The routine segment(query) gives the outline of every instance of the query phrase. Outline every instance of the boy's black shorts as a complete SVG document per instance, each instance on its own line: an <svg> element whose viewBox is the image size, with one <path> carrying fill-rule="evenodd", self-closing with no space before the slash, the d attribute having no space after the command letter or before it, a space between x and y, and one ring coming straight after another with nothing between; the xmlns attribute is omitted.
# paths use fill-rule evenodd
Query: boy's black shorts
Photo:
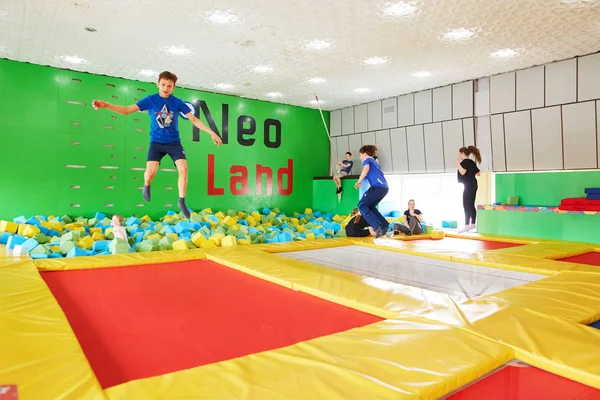
<svg viewBox="0 0 600 400"><path fill-rule="evenodd" d="M180 159L186 159L186 155L181 142L177 142L166 144L151 142L148 152L147 161L155 161L160 162L164 156L168 154L171 158L174 163Z"/></svg>

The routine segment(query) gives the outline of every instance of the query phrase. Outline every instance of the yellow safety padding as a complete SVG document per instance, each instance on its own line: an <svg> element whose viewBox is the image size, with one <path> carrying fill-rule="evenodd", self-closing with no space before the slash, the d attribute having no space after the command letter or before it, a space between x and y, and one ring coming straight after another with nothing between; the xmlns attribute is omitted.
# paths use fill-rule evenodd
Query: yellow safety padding
<svg viewBox="0 0 600 400"><path fill-rule="evenodd" d="M33 261L36 267L41 271L72 270L116 267L131 266L149 264L157 264L182 261L196 260L206 258L203 249L194 249L192 250L178 250L162 251L143 253L130 253L100 256L78 257L58 259L39 259Z"/></svg>
<svg viewBox="0 0 600 400"><path fill-rule="evenodd" d="M20 399L95 399L102 400L106 398L63 312L36 269L33 261L22 261L0 268L0 341L2 349L0 359L0 383L17 385Z"/></svg>
<svg viewBox="0 0 600 400"><path fill-rule="evenodd" d="M475 253L460 253L452 257L452 261L468 264L478 265L493 268L503 269L545 275L553 275L565 270L571 268L571 264L556 261L519 255L499 253L492 251L482 251Z"/></svg>
<svg viewBox="0 0 600 400"><path fill-rule="evenodd" d="M536 243L540 242L540 240L529 238L508 236L485 234L486 235L474 233L462 234L446 231L445 234L448 237L458 238L462 239L481 240L496 242L504 242L520 244L529 244Z"/></svg>
<svg viewBox="0 0 600 400"><path fill-rule="evenodd" d="M458 329L418 318L399 318L385 321L274 350L177 372L160 377L137 380L107 389L106 394L110 400L191 398L267 400L274 399L323 399L332 400L363 399L434 399L439 398L467 384L513 359L513 351L507 347Z"/></svg>
<svg viewBox="0 0 600 400"><path fill-rule="evenodd" d="M253 245L253 249L270 253L275 253L307 250L333 248L355 244L351 240L344 238L339 239L332 239L309 241L299 241L280 243L272 243L256 245Z"/></svg>
<svg viewBox="0 0 600 400"><path fill-rule="evenodd" d="M588 243L564 242L551 242L549 243L537 243L516 247L494 250L495 253L512 254L538 258L557 259L580 255L593 251L594 246Z"/></svg>
<svg viewBox="0 0 600 400"><path fill-rule="evenodd" d="M534 310L542 313L559 317L565 320L578 323L589 324L600 319L600 274L577 273L571 272L563 272L548 278L536 281L520 286L511 288L485 297L491 301L498 302L502 301Z"/></svg>

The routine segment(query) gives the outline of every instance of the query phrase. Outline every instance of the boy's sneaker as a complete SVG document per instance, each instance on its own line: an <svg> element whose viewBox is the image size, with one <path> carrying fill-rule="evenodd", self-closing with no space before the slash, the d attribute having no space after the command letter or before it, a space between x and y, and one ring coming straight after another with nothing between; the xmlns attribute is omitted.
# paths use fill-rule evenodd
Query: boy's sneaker
<svg viewBox="0 0 600 400"><path fill-rule="evenodd" d="M189 219L191 215L189 210L185 203L185 199L183 198L179 198L178 205L181 210L181 211L185 217Z"/></svg>
<svg viewBox="0 0 600 400"><path fill-rule="evenodd" d="M151 198L150 186L148 186L144 185L143 190L143 197L146 202L150 202Z"/></svg>

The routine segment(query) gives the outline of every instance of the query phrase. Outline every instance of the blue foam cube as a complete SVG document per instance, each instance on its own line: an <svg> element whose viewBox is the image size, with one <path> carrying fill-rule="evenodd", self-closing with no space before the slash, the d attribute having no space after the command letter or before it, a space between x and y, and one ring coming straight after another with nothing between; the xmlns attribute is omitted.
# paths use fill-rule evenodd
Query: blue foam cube
<svg viewBox="0 0 600 400"><path fill-rule="evenodd" d="M248 222L246 220L242 219L238 221L239 224L244 226L248 226Z"/></svg>
<svg viewBox="0 0 600 400"><path fill-rule="evenodd" d="M170 210L168 211L167 211L166 215L169 216L174 216L178 214L174 211Z"/></svg>
<svg viewBox="0 0 600 400"><path fill-rule="evenodd" d="M43 226L39 226L40 232L47 236L49 236L50 229L47 228Z"/></svg>
<svg viewBox="0 0 600 400"><path fill-rule="evenodd" d="M325 229L332 229L332 224L330 222L326 221L325 220L322 224Z"/></svg>
<svg viewBox="0 0 600 400"><path fill-rule="evenodd" d="M47 257L52 258L61 258L63 257L61 253L59 252L54 252L52 253Z"/></svg>
<svg viewBox="0 0 600 400"><path fill-rule="evenodd" d="M264 215L269 215L271 212L272 211L268 208L263 208L262 212L263 212Z"/></svg>
<svg viewBox="0 0 600 400"><path fill-rule="evenodd" d="M30 217L25 223L31 225L32 225L39 227L40 225L40 221L36 218L34 217Z"/></svg>
<svg viewBox="0 0 600 400"><path fill-rule="evenodd" d="M39 219L44 221L48 221L48 217L46 216L36 216L40 218Z"/></svg>
<svg viewBox="0 0 600 400"><path fill-rule="evenodd" d="M30 255L32 259L47 259L49 256L46 254L32 254Z"/></svg>
<svg viewBox="0 0 600 400"><path fill-rule="evenodd" d="M140 225L141 223L141 222L138 218L132 217L130 217L126 222L126 226Z"/></svg>
<svg viewBox="0 0 600 400"><path fill-rule="evenodd" d="M341 231L341 225L338 223L335 223L331 224L331 229L333 229L336 234L340 229Z"/></svg>
<svg viewBox="0 0 600 400"><path fill-rule="evenodd" d="M251 227L248 228L248 232L252 234L257 234L259 232L256 228L251 226Z"/></svg>
<svg viewBox="0 0 600 400"><path fill-rule="evenodd" d="M293 241L293 237L291 233L287 232L283 232L277 236L279 242L289 242Z"/></svg>
<svg viewBox="0 0 600 400"><path fill-rule="evenodd" d="M66 257L70 258L75 257L83 256L87 256L87 252L84 250L78 247L74 247L74 248L70 250Z"/></svg>
<svg viewBox="0 0 600 400"><path fill-rule="evenodd" d="M7 239L7 248L12 249L17 245L21 245L27 241L27 238L24 237L19 235L13 235Z"/></svg>
<svg viewBox="0 0 600 400"><path fill-rule="evenodd" d="M95 252L99 252L108 249L110 241L106 240L102 240L100 241L95 241L92 247L92 250Z"/></svg>
<svg viewBox="0 0 600 400"><path fill-rule="evenodd" d="M266 239L266 243L276 243L278 242L278 238L279 237L275 236L272 238Z"/></svg>
<svg viewBox="0 0 600 400"><path fill-rule="evenodd" d="M98 212L95 215L95 219L99 220L100 221L105 219L106 217L106 215L104 213Z"/></svg>
<svg viewBox="0 0 600 400"><path fill-rule="evenodd" d="M28 251L30 252L38 246L39 244L35 239L31 238L29 239L28 239L24 242L22 244L23 247L27 247Z"/></svg>
<svg viewBox="0 0 600 400"><path fill-rule="evenodd" d="M442 228L450 228L451 226L450 221L442 221Z"/></svg>
<svg viewBox="0 0 600 400"><path fill-rule="evenodd" d="M11 236L14 236L14 234L11 234L7 232L2 232L0 235L0 244L2 244L6 245L8 241Z"/></svg>
<svg viewBox="0 0 600 400"><path fill-rule="evenodd" d="M323 217L322 216L323 214L319 211L317 211L312 214L317 218Z"/></svg>

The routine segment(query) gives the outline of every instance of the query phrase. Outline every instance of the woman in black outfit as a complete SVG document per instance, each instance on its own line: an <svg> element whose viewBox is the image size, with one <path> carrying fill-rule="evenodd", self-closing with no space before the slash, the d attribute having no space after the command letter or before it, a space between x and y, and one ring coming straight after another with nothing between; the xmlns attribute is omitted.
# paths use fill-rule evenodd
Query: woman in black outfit
<svg viewBox="0 0 600 400"><path fill-rule="evenodd" d="M366 237L371 234L369 230L369 225L365 219L360 215L358 208L355 208L350 215L354 215L353 216L346 226L345 229L347 237Z"/></svg>
<svg viewBox="0 0 600 400"><path fill-rule="evenodd" d="M461 147L456 160L458 171L458 181L464 185L463 198L463 204L465 216L465 226L459 233L466 232L476 228L476 215L477 213L475 205L476 194L478 187L477 178L481 173L477 165L481 163L481 155L479 150L475 146ZM475 157L475 161L469 157L472 155Z"/></svg>

